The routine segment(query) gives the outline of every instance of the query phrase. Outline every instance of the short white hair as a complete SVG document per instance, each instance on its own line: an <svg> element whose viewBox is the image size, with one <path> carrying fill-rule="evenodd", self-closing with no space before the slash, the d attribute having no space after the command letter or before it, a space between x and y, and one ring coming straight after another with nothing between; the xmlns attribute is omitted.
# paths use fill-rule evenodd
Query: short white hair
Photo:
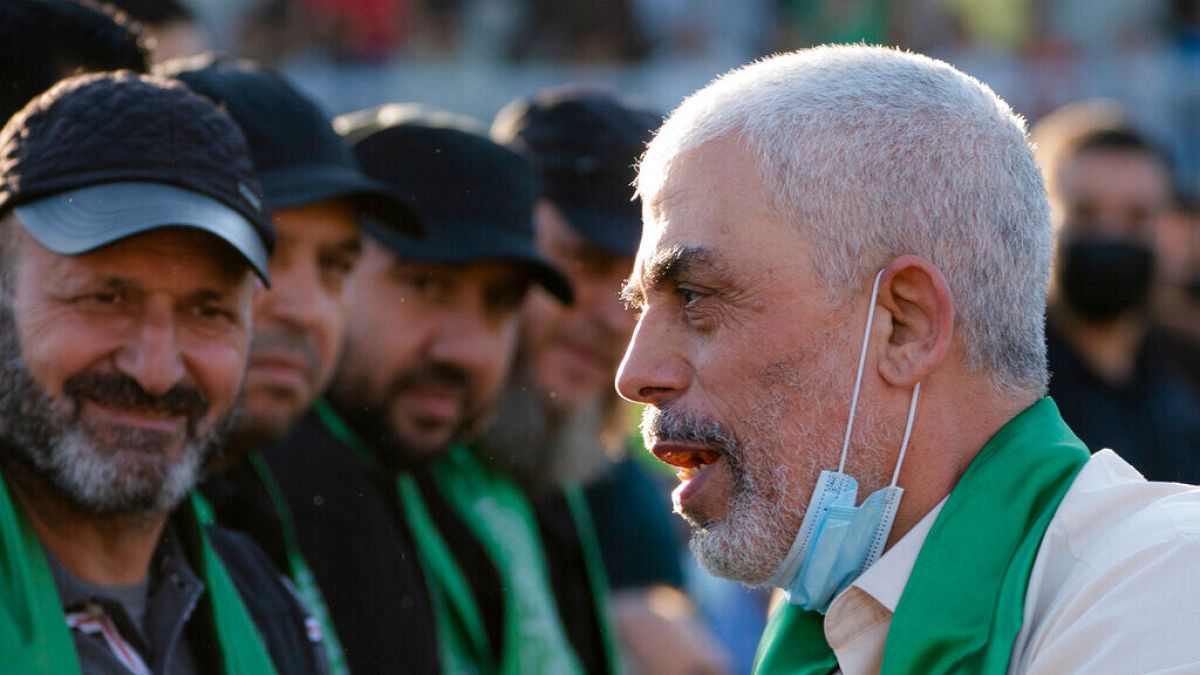
<svg viewBox="0 0 1200 675"><path fill-rule="evenodd" d="M674 162L691 150L722 137L735 136L761 159L767 201L781 216L799 226L813 248L811 260L834 296L844 298L867 285L876 271L901 254L924 256L944 274L954 299L957 336L972 372L988 373L998 388L1011 393L1045 393L1047 381L1044 316L1052 247L1049 211L1043 180L1028 143L1024 121L987 86L941 61L889 48L856 45L819 47L771 57L727 73L689 97L671 114L648 147L639 167L638 192L650 210Z"/></svg>

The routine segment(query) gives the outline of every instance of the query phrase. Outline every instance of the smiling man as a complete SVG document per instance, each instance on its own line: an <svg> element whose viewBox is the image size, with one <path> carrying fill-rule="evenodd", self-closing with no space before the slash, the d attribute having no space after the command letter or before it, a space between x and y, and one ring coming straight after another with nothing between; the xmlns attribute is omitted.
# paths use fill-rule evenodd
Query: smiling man
<svg viewBox="0 0 1200 675"><path fill-rule="evenodd" d="M648 405L643 430L652 453L682 470L675 508L692 524L692 549L711 572L749 584L777 586L788 593L762 639L756 669L760 673L1137 672L1196 669L1200 647L1190 636L1200 592L1191 572L1200 549L1200 495L1180 485L1148 483L1111 450L1090 457L1048 398L1043 315L1052 251L1047 198L1020 119L985 86L939 61L884 48L839 45L781 55L730 73L689 98L668 119L647 150L638 174L645 228L627 295L642 311L617 381L623 396Z"/></svg>
<svg viewBox="0 0 1200 675"><path fill-rule="evenodd" d="M246 539L212 526L207 502L188 493L222 441L241 386L250 339L251 303L259 278L265 282L273 233L242 136L229 117L176 83L124 73L69 79L32 102L0 132L0 212L3 242L0 279L0 537L8 562L0 579L0 665L5 672L172 673L211 672L324 672L317 645L306 635L305 615L259 550Z"/></svg>

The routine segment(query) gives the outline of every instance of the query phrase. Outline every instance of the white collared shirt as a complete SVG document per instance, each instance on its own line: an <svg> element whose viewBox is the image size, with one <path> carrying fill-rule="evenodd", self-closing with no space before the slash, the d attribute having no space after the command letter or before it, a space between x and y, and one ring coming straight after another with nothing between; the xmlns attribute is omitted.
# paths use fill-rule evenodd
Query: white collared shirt
<svg viewBox="0 0 1200 675"><path fill-rule="evenodd" d="M1013 648L1009 672L1054 675L1070 673L1200 673L1200 488L1181 484L1148 482L1110 449L1094 454L1074 481L1052 519L1038 551L1027 589L1024 623ZM825 636L837 657L842 672L848 675L879 673L890 622L923 543L946 500L942 501L832 603L825 619Z"/></svg>

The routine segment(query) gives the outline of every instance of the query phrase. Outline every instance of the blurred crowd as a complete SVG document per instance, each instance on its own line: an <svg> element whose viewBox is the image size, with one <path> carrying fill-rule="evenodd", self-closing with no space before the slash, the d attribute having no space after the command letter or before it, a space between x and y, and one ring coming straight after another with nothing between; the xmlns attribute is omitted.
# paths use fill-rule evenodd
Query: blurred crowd
<svg viewBox="0 0 1200 675"><path fill-rule="evenodd" d="M708 576L690 561L679 524L667 521L672 476L640 449L634 410L607 392L634 320L615 297L636 251L637 233L628 222L592 222L572 211L574 200L594 206L586 185L602 185L603 209L614 212L629 206L631 170L594 184L569 176L584 161L629 170L656 124L674 103L652 94L654 79L638 80L644 91L557 90L539 99L526 85L575 71L620 86L621 75L657 63L738 63L772 52L832 42L891 44L945 58L987 81L1029 118L1050 197L1057 246L1048 313L1051 390L1067 421L1093 451L1112 446L1150 479L1200 483L1200 1L1191 0L624 0L573 2L533 0L118 0L110 3L143 27L142 56L155 63L217 49L284 72L292 82L279 84L304 105L340 113L375 106L338 119L338 131L355 147L357 160L373 180L441 195L451 209L482 191L439 188L431 159L414 151L414 175L404 175L370 155L370 140L399 125L417 124L464 134L444 146L501 167L507 179L522 171L538 171L538 184L495 186L510 193L527 189L538 206L535 233L520 254L556 270L532 292L510 372L507 358L488 367L514 373L502 390L498 428L470 437L503 459L514 484L527 492L543 532L566 528L564 566L583 565L576 518L553 519L578 507L562 484L581 482L606 574L622 663L640 673L670 673L665 653L692 652L697 672L747 672L766 616L767 596ZM475 108L436 111L386 104L444 105L437 78L392 77L426 67L441 74L448 63L482 64L489 81ZM355 416L371 406L355 397L355 387L370 388L372 369L388 359L358 344L360 380L334 381L333 409L368 440L387 434ZM537 327L566 324L578 353L539 360ZM31 69L6 57L0 68L9 116L36 94L12 85ZM448 241L429 241L428 260L444 265L478 233L465 226ZM552 453L504 456L506 447L583 448L560 467ZM572 395L583 401L588 422L556 431L552 419L574 409ZM306 414L307 439L338 429L320 409ZM553 296L572 294L586 316L573 326ZM204 92L206 79L175 61L178 77L214 99L228 92ZM582 137L604 127L606 147L577 152ZM412 250L391 241L395 233L376 236L382 256ZM611 654L582 655L583 670L604 671ZM405 325L366 323L357 338L362 340ZM578 99L585 102L566 123L553 120ZM86 54L62 74L95 69ZM596 612L587 599L573 598L578 616ZM429 502L433 483L410 485ZM290 457L266 455L277 473ZM527 395L540 387L552 393L553 402ZM388 157L393 163L403 145L392 139ZM559 638L578 645L590 639L571 634ZM479 579L467 568L468 585L478 592ZM462 349L499 349L482 341ZM554 430L536 435L533 420ZM357 311L376 312L374 298ZM519 101L498 112L500 99ZM113 66L145 70L134 61ZM424 209L440 197L420 197Z"/></svg>

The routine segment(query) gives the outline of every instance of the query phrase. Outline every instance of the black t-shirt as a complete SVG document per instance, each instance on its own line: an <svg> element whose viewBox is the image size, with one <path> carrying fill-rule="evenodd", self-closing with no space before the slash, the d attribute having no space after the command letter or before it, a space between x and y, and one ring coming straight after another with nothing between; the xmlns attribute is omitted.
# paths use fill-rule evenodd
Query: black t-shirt
<svg viewBox="0 0 1200 675"><path fill-rule="evenodd" d="M1110 447L1150 480L1200 483L1200 397L1181 374L1175 371L1149 341L1140 348L1133 374L1129 381L1117 386L1111 385L1090 370L1050 323L1047 328L1048 360L1051 376L1049 392L1057 404L1064 419L1092 452Z"/></svg>

